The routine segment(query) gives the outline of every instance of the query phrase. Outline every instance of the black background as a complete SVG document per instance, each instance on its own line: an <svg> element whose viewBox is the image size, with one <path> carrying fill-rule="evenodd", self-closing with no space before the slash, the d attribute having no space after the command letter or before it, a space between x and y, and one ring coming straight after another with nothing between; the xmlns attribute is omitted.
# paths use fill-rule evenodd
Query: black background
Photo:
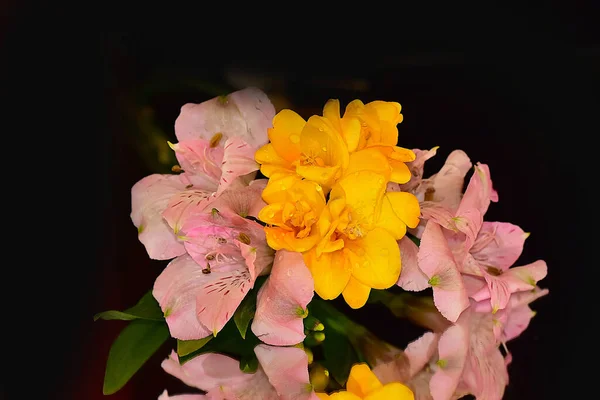
<svg viewBox="0 0 600 400"><path fill-rule="evenodd" d="M17 217L17 263L7 263L10 285L6 285L8 310L19 313L33 328L5 329L7 350L16 352L4 388L28 397L43 391L42 398L101 399L103 371L108 348L122 327L121 322L92 322L92 314L107 309L123 309L133 304L150 286L164 264L148 260L129 220L131 185L153 171L139 154L131 135L126 101L150 81L167 85L148 100L159 123L169 135L182 103L204 101L212 95L170 85L184 77L223 83L231 67L268 82L267 89L284 95L305 117L318 111L328 98L399 101L403 106L404 121L400 126L400 145L411 148L441 146L437 156L429 162L426 173L436 172L451 149L462 148L474 160L488 164L501 201L491 207L486 219L512 222L531 232L520 263L546 259L550 274L539 285L550 289L550 295L532 305L539 312L526 332L509 345L514 358L505 399L576 398L596 384L586 376L595 370L593 335L596 303L591 300L596 267L595 246L596 127L598 73L600 65L600 43L592 25L598 17L598 6L583 2L525 7L485 5L440 7L429 3L422 6L343 5L325 14L323 5L281 4L260 12L250 4L217 10L201 4L199 9L163 4L148 17L148 4L135 8L16 3L2 3L1 41L7 149L7 175L18 178L8 218ZM163 373L158 364L170 348L166 345L114 399L156 398L165 386L172 393L182 393L186 387ZM397 321L392 329L386 313L368 308L356 316L398 346L414 334ZM368 83L368 90L347 90L357 80ZM22 327L9 315L5 318L8 327ZM21 213L33 219L25 224Z"/></svg>

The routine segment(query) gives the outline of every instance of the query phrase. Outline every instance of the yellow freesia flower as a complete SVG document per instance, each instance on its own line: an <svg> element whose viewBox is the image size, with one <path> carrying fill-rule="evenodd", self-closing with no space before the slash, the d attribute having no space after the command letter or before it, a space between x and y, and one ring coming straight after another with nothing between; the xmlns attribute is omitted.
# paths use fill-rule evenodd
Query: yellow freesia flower
<svg viewBox="0 0 600 400"><path fill-rule="evenodd" d="M273 118L273 127L268 130L270 142L258 150L255 155L255 159L261 166L261 171L265 176L270 177L275 173L286 174L296 174L305 179L319 184L326 193L342 175L343 170L347 168L349 160L349 155L347 147L340 133L326 117L313 116L306 121L296 113L290 110L282 110Z"/></svg>
<svg viewBox="0 0 600 400"><path fill-rule="evenodd" d="M346 386L347 391L341 391L335 392L329 395L324 393L316 393L317 397L321 400L388 400L392 399L397 400L414 400L414 393L405 385L398 382L394 382L383 385L366 364L361 363L353 366L350 372Z"/></svg>
<svg viewBox="0 0 600 400"><path fill-rule="evenodd" d="M397 242L405 235L407 226L414 228L419 224L420 209L418 201L414 195L404 192L385 192L387 181L383 175L367 170L360 170L344 177L332 188L327 205L322 211L316 227L319 231L320 241L310 250L304 254L304 259L312 274L317 294L325 300L333 299L342 294L346 302L353 308L360 308L366 303L371 289L387 289L397 282L401 268L400 254Z"/></svg>
<svg viewBox="0 0 600 400"><path fill-rule="evenodd" d="M359 100L355 100L348 104L343 117L340 117L340 104L338 100L332 99L327 102L322 113L341 134L345 141L349 152L358 154L370 149L383 155L387 162L380 160L377 165L391 169L389 180L401 184L409 181L411 176L410 171L405 163L414 161L416 156L412 150L396 146L398 139L398 133L397 124L402 123L401 104L394 102L374 101L365 105Z"/></svg>
<svg viewBox="0 0 600 400"><path fill-rule="evenodd" d="M262 197L268 204L258 213L258 218L267 224L265 228L267 243L275 250L285 249L290 251L303 252L310 250L322 238L316 224L327 203L321 186L314 182L300 179L297 175L274 173L263 192Z"/></svg>

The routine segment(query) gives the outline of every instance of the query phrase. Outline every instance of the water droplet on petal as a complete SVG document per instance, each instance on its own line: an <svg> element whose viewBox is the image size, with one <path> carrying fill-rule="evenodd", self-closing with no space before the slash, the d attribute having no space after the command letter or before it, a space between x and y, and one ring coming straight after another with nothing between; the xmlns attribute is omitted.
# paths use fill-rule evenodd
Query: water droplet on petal
<svg viewBox="0 0 600 400"><path fill-rule="evenodd" d="M328 151L327 150L327 148L323 146L321 150L324 152Z"/></svg>
<svg viewBox="0 0 600 400"><path fill-rule="evenodd" d="M320 127L317 129L321 132L322 132L325 130L321 127Z"/></svg>
<svg viewBox="0 0 600 400"><path fill-rule="evenodd" d="M290 141L295 144L299 143L300 139L299 135L293 134L289 136Z"/></svg>

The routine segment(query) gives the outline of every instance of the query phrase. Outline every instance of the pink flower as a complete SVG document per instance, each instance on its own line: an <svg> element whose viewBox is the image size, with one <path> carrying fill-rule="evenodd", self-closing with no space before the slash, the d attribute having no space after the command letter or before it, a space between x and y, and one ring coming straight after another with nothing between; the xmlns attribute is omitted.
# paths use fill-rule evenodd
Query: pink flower
<svg viewBox="0 0 600 400"><path fill-rule="evenodd" d="M306 266L301 253L279 250L276 254L271 274L258 293L256 311L251 328L254 334L265 343L278 346L293 345L301 342L305 339L303 318L307 316L307 305L312 300L314 292L314 284L311 273Z"/></svg>
<svg viewBox="0 0 600 400"><path fill-rule="evenodd" d="M253 373L244 373L239 368L239 361L225 355L214 353L201 354L180 366L177 355L174 351L162 364L164 370L182 381L189 386L197 388L206 392L205 398L211 400L222 399L251 400L257 399L272 400L284 399L289 400L318 400L309 382L308 367L308 359L306 353L301 349L293 347L273 347L265 345L260 345L253 349L259 361L259 368Z"/></svg>
<svg viewBox="0 0 600 400"><path fill-rule="evenodd" d="M271 126L275 111L265 94L258 89L251 88L232 93L228 96L215 98L200 104L188 104L182 107L181 113L175 124L176 133L179 143L171 145L184 172L179 175L152 175L139 181L132 187L132 220L139 232L139 237L152 259L170 259L183 254L183 246L176 237L180 227L179 220L183 218L192 206L196 210L208 207L223 192L230 188L248 185L259 165L253 160L256 149L268 141L267 130ZM170 232L164 221L164 215L174 232Z"/></svg>
<svg viewBox="0 0 600 400"><path fill-rule="evenodd" d="M418 258L419 248L409 237L405 236L397 243L399 244L402 268L397 285L408 291L421 291L431 286L428 281L429 279L418 266Z"/></svg>
<svg viewBox="0 0 600 400"><path fill-rule="evenodd" d="M455 322L463 310L469 306L469 302L466 290L462 282L462 278L441 227L434 221L429 221L426 226L421 241L421 245L418 254L418 264L419 268L429 279L429 283L433 289L433 296L435 304L439 311L450 321Z"/></svg>
<svg viewBox="0 0 600 400"><path fill-rule="evenodd" d="M194 215L186 219L181 229L182 237L187 254L176 259L169 264L155 282L153 293L165 315L172 337L184 340L198 339L219 332L235 311L247 293L253 286L257 276L268 273L273 261L273 250L267 246L263 227L257 223L234 214L215 212Z"/></svg>
<svg viewBox="0 0 600 400"><path fill-rule="evenodd" d="M185 253L184 245L178 241L172 230L160 214L166 209L171 198L176 194L184 190L189 183L184 176L154 174L144 178L135 184L132 189L132 207L131 218L134 224L138 229L138 237L146 249L150 258L162 260L174 258Z"/></svg>
<svg viewBox="0 0 600 400"><path fill-rule="evenodd" d="M199 104L187 104L183 106L175 124L175 133L179 142L201 139L210 141L216 133L221 133L223 142L230 138L239 138L256 150L268 142L267 130L272 126L272 121L275 115L275 110L267 95L258 89L252 87L234 92L226 96L220 96Z"/></svg>

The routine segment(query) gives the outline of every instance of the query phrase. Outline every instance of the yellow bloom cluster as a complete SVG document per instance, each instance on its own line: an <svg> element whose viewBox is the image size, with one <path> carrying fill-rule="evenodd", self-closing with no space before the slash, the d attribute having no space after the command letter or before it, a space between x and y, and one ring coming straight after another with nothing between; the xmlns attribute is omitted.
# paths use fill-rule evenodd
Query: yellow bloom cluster
<svg viewBox="0 0 600 400"><path fill-rule="evenodd" d="M316 293L325 300L333 299L342 294L346 302L353 308L360 308L366 303L371 289L387 289L396 283L401 269L400 253L397 242L405 235L407 226L413 228L418 225L420 212L418 200L411 193L386 191L388 182L407 183L412 175L405 163L415 160L414 151L396 146L398 137L397 124L402 121L400 103L376 101L364 105L360 100L352 100L341 117L339 100L329 100L324 107L323 116L312 116L306 121L292 110L282 110L273 118L273 126L268 133L270 142L256 152L255 159L261 166L260 171L270 179L262 195L267 205L259 214L259 219L268 224L265 228L268 244L275 250L283 249L303 253L304 259L314 278Z"/></svg>
<svg viewBox="0 0 600 400"><path fill-rule="evenodd" d="M388 400L392 399L401 400L414 400L414 394L408 387L398 382L394 382L383 385L366 364L357 364L352 367L346 384L347 390L333 393L329 395L322 393L315 393L320 400Z"/></svg>

